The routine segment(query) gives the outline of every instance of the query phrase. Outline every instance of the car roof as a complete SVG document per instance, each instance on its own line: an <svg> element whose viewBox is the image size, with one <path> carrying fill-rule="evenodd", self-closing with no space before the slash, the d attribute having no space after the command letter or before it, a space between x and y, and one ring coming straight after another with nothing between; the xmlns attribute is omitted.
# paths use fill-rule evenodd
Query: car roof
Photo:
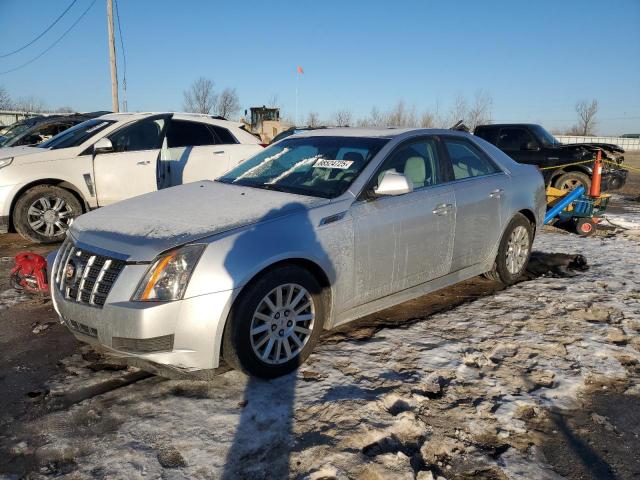
<svg viewBox="0 0 640 480"><path fill-rule="evenodd" d="M239 122L235 122L218 118L214 118L212 115L180 112L121 112L117 113L112 113L100 116L100 119L113 121L128 122L156 115L171 114L173 119L199 121L215 125L223 126L227 127L232 126L239 128L242 124Z"/></svg>
<svg viewBox="0 0 640 480"><path fill-rule="evenodd" d="M499 123L495 124L491 124L479 125L475 128L490 128L511 127L527 127L538 126L538 124L528 123Z"/></svg>
<svg viewBox="0 0 640 480"><path fill-rule="evenodd" d="M446 129L403 128L389 127L360 128L356 127L338 127L336 128L327 128L308 130L292 135L286 138L298 138L322 136L336 137L334 136L355 137L384 138L390 139L411 133L418 133L436 135L455 135L463 133L458 131Z"/></svg>

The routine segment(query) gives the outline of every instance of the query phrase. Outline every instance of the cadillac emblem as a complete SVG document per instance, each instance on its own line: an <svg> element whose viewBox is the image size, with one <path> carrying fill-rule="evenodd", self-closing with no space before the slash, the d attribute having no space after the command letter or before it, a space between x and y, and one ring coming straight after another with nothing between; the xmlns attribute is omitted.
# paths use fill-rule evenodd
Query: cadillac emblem
<svg viewBox="0 0 640 480"><path fill-rule="evenodd" d="M76 268L75 263L71 261L67 263L65 271L65 276L67 280L70 280L74 278L76 273Z"/></svg>

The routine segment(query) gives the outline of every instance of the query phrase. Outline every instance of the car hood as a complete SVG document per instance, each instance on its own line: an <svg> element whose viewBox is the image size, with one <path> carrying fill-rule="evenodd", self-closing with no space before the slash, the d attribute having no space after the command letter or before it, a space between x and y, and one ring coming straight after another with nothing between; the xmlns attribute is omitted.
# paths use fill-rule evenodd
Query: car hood
<svg viewBox="0 0 640 480"><path fill-rule="evenodd" d="M329 202L325 199L206 181L200 181L143 195L90 212L77 218L70 228L71 236L89 250L109 252L129 261L151 261L160 253L178 246L237 228L272 219Z"/></svg>
<svg viewBox="0 0 640 480"><path fill-rule="evenodd" d="M28 146L18 146L14 147L8 147L0 148L0 158L16 157L26 155L37 153L41 153L47 151L47 150L36 147Z"/></svg>

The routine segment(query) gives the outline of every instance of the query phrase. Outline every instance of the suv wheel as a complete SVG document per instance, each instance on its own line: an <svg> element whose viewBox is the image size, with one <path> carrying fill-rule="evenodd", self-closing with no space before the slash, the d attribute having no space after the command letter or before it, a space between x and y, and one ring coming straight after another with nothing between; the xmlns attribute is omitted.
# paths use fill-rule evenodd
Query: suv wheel
<svg viewBox="0 0 640 480"><path fill-rule="evenodd" d="M249 285L237 300L231 310L223 336L222 353L224 360L232 367L253 376L264 378L272 378L287 374L295 369L306 360L316 343L323 327L325 316L322 289L316 279L306 270L296 266L286 266L268 272Z"/></svg>
<svg viewBox="0 0 640 480"><path fill-rule="evenodd" d="M586 192L588 192L590 187L590 178L587 174L579 172L568 172L558 177L554 183L554 187L563 190L572 190L576 188L581 185L584 187Z"/></svg>
<svg viewBox="0 0 640 480"><path fill-rule="evenodd" d="M488 278L499 281L506 285L511 285L521 278L525 271L531 254L533 239L533 227L527 218L518 212L512 219L506 229L500 243L493 270L484 275Z"/></svg>
<svg viewBox="0 0 640 480"><path fill-rule="evenodd" d="M62 188L49 185L40 185L31 188L22 194L16 202L13 213L13 221L17 232L26 239L38 243L52 243L62 241L72 220L83 212L80 203L72 193Z"/></svg>

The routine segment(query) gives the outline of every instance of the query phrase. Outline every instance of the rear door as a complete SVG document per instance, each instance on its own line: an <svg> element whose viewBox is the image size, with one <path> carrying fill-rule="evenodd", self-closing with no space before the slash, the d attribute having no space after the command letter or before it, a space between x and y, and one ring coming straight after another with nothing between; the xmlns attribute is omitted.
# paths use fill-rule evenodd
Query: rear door
<svg viewBox="0 0 640 480"><path fill-rule="evenodd" d="M384 162L357 202L353 204L351 211L354 223L355 257L355 296L352 304L356 306L431 280L449 273L453 250L453 240L456 211L452 184L442 184L441 154L436 137L425 137L399 145ZM414 191L405 195L372 197L370 193L384 173L390 169L405 175L414 184Z"/></svg>
<svg viewBox="0 0 640 480"><path fill-rule="evenodd" d="M253 143L241 143L230 130L222 126L217 125L213 125L212 128L218 139L218 146L217 150L225 153L229 159L229 164L228 168L231 169L258 152L262 150L262 148L259 144Z"/></svg>
<svg viewBox="0 0 640 480"><path fill-rule="evenodd" d="M452 272L481 263L487 259L501 236L504 212L510 183L509 177L478 147L466 138L445 136L442 140L450 163L452 184L455 196L456 210L455 235L451 265Z"/></svg>
<svg viewBox="0 0 640 480"><path fill-rule="evenodd" d="M135 196L157 190L156 169L166 130L172 115L166 114L147 117L122 127L108 136L113 146L113 152L96 154L94 158L94 173L97 199L100 206L105 206Z"/></svg>
<svg viewBox="0 0 640 480"><path fill-rule="evenodd" d="M173 119L167 135L166 142L166 149L163 153L159 176L159 182L161 188L206 179L215 179L229 169L230 157L214 132L210 123Z"/></svg>

